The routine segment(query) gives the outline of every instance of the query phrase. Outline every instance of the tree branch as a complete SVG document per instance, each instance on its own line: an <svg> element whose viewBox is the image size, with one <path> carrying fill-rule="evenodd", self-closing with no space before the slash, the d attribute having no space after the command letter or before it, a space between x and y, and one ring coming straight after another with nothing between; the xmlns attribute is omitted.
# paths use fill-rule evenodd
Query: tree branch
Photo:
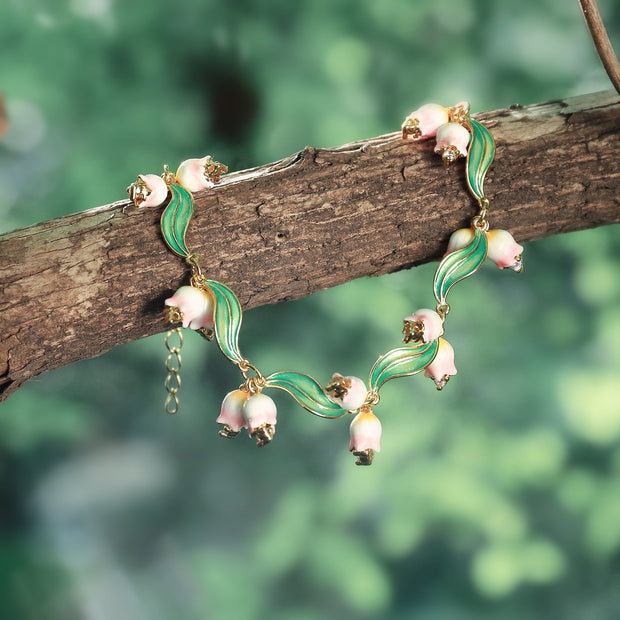
<svg viewBox="0 0 620 620"><path fill-rule="evenodd" d="M278 163L227 175L218 187L196 195L196 214L188 232L188 246L197 252L208 277L224 282L235 290L245 308L302 297L362 276L381 275L440 257L451 231L467 225L477 209L466 190L462 161L445 172L432 150L432 142L404 143L396 133L331 149L308 148ZM0 389L3 399L39 373L102 353L119 344L164 331L163 300L188 277L184 263L165 248L159 229L160 209L137 209L125 200L0 236ZM604 93L477 115L492 130L498 145L497 158L487 183L492 227L509 228L517 239L524 241L620 221L618 203L620 102L614 93Z"/></svg>

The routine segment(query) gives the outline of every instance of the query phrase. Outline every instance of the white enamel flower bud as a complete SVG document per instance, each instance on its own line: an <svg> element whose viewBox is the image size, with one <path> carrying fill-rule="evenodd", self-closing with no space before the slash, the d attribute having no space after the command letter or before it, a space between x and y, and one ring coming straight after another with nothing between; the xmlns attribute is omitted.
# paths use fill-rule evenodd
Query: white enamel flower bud
<svg viewBox="0 0 620 620"><path fill-rule="evenodd" d="M446 255L450 253L463 248L467 246L473 240L474 236L474 231L470 228L464 228L456 231L452 234L449 240L448 247L446 251Z"/></svg>
<svg viewBox="0 0 620 620"><path fill-rule="evenodd" d="M410 340L417 341L421 340L427 343L439 337L444 333L443 322L438 313L430 309L423 308L418 310L414 313L404 319L405 323L409 323L409 336L405 339L407 343ZM405 330L408 328L406 324ZM420 330L420 323L422 327Z"/></svg>
<svg viewBox="0 0 620 620"><path fill-rule="evenodd" d="M182 286L175 292L173 296L165 300L165 305L179 310L183 327L193 329L210 328L213 324L213 302L210 295L206 291L190 286Z"/></svg>
<svg viewBox="0 0 620 620"><path fill-rule="evenodd" d="M448 110L442 106L434 103L430 103L422 106L410 114L405 120L402 126L403 132L403 138L416 140L434 136L440 126L448 122L449 119Z"/></svg>
<svg viewBox="0 0 620 620"><path fill-rule="evenodd" d="M425 369L425 376L432 378L436 385L438 390L443 389L447 383L450 377L457 374L457 370L454 363L454 351L452 346L444 339L440 337L439 342L439 347L436 356L429 366Z"/></svg>
<svg viewBox="0 0 620 620"><path fill-rule="evenodd" d="M261 393L257 393L249 397L243 405L243 416L247 424L248 431L250 435L256 438L259 446L263 446L270 442L275 432L275 427L277 419L277 410L274 401L269 397Z"/></svg>
<svg viewBox="0 0 620 620"><path fill-rule="evenodd" d="M523 267L522 258L523 247L517 243L509 232L501 229L489 230L487 234L488 244L488 252L487 256L501 269L507 267L517 272L521 271Z"/></svg>
<svg viewBox="0 0 620 620"><path fill-rule="evenodd" d="M437 143L434 151L442 156L444 164L448 165L459 157L465 157L467 154L467 148L470 138L470 133L462 124L449 122L443 125L437 130Z"/></svg>
<svg viewBox="0 0 620 620"><path fill-rule="evenodd" d="M326 389L328 396L332 402L339 404L344 409L351 411L359 409L364 403L366 399L368 391L363 380L354 376L343 376L335 372Z"/></svg>
<svg viewBox="0 0 620 620"><path fill-rule="evenodd" d="M241 429L247 427L247 423L243 415L243 406L251 394L244 390L238 389L228 393L222 403L220 415L215 422L224 425L224 428L219 432L221 436L228 437L235 437Z"/></svg>
<svg viewBox="0 0 620 620"><path fill-rule="evenodd" d="M162 177L152 174L138 175L137 181L128 186L127 190L130 200L138 207L152 207L161 205L166 199L168 192L168 188L166 183Z"/></svg>
<svg viewBox="0 0 620 620"><path fill-rule="evenodd" d="M205 167L212 159L208 156L201 158L188 159L182 162L179 167L176 174L176 182L192 193L214 186L212 182L208 180L205 174Z"/></svg>
<svg viewBox="0 0 620 620"><path fill-rule="evenodd" d="M146 186L149 192L146 198L139 206L142 207L153 207L161 205L165 200L168 193L168 189L167 185L161 176L153 174L145 174L138 177Z"/></svg>
<svg viewBox="0 0 620 620"><path fill-rule="evenodd" d="M355 417L350 426L350 440L349 449L358 459L356 464L361 465L371 465L374 452L380 452L380 442L382 431L381 423L377 417L373 414L372 409L368 406L364 406L361 410Z"/></svg>

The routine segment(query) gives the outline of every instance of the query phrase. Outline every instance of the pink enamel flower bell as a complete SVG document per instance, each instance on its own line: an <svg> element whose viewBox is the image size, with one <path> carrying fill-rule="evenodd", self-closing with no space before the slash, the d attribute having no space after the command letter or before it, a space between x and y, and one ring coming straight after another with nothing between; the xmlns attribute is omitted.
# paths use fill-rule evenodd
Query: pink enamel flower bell
<svg viewBox="0 0 620 620"><path fill-rule="evenodd" d="M452 346L444 339L440 337L438 350L434 360L429 364L425 371L425 376L431 378L435 383L438 390L442 390L452 376L457 374L457 370L454 363L454 351Z"/></svg>
<svg viewBox="0 0 620 620"><path fill-rule="evenodd" d="M247 423L243 415L243 406L250 396L249 391L238 389L227 394L222 403L220 414L216 421L224 426L219 432L220 436L228 438L232 438L237 436L241 429L247 427Z"/></svg>
<svg viewBox="0 0 620 620"><path fill-rule="evenodd" d="M470 138L470 133L464 126L459 123L450 122L443 125L438 129L436 136L437 143L434 152L442 156L443 163L447 167L459 158L467 156L467 149Z"/></svg>
<svg viewBox="0 0 620 620"><path fill-rule="evenodd" d="M205 189L209 188L220 181L221 177L228 169L225 165L215 162L211 156L204 156L206 157L189 159L182 162L179 166L175 176L177 183L192 192L196 192Z"/></svg>
<svg viewBox="0 0 620 620"><path fill-rule="evenodd" d="M179 321L185 329L188 327L193 330L210 329L213 327L213 312L214 306L213 301L210 295L207 291L191 286L182 286L175 292L173 296L165 300L164 304L170 308L169 315L169 319L173 322Z"/></svg>
<svg viewBox="0 0 620 620"><path fill-rule="evenodd" d="M275 427L277 419L277 410L274 401L268 396L262 393L258 393L250 396L243 404L242 412L250 436L255 438L259 447L265 446L272 440L275 433Z"/></svg>
<svg viewBox="0 0 620 620"><path fill-rule="evenodd" d="M522 271L523 267L522 255L523 251L523 247L515 241L511 234L505 230L498 229L488 231L487 235L488 243L488 251L487 255L500 269L509 268L518 273Z"/></svg>
<svg viewBox="0 0 620 620"><path fill-rule="evenodd" d="M354 411L360 408L365 402L368 393L365 384L362 379L352 376L344 376L335 372L325 390L331 400L339 405L344 409L350 411Z"/></svg>
<svg viewBox="0 0 620 620"><path fill-rule="evenodd" d="M403 331L405 344L412 342L423 342L427 343L441 336L444 332L443 321L437 312L424 308L419 310L404 319L404 324Z"/></svg>
<svg viewBox="0 0 620 620"><path fill-rule="evenodd" d="M179 166L176 173L176 182L191 192L195 192L212 187L213 183L209 181L205 175L205 166L210 158L209 156L206 157L189 159L182 162Z"/></svg>
<svg viewBox="0 0 620 620"><path fill-rule="evenodd" d="M374 415L370 406L364 405L355 417L350 426L350 440L349 449L356 458L356 465L371 465L374 457L374 452L380 452L380 442L382 431L381 423L378 418Z"/></svg>
<svg viewBox="0 0 620 620"><path fill-rule="evenodd" d="M431 103L422 106L413 112L406 118L401 127L403 139L416 140L435 136L439 128L449 121L449 112L447 108L437 104Z"/></svg>
<svg viewBox="0 0 620 620"><path fill-rule="evenodd" d="M168 194L168 186L162 177L154 174L142 174L138 176L137 181L131 184L127 189L130 198L137 207L153 207L161 205L165 200Z"/></svg>

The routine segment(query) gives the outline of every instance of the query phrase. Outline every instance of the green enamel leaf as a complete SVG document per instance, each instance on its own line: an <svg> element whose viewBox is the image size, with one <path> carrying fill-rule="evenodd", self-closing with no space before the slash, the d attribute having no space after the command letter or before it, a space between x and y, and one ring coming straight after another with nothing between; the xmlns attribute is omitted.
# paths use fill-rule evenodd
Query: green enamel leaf
<svg viewBox="0 0 620 620"><path fill-rule="evenodd" d="M332 418L340 417L348 412L330 400L322 386L312 377L302 373L291 371L278 371L267 377L265 387L269 387L281 389L287 392L305 409L318 416Z"/></svg>
<svg viewBox="0 0 620 620"><path fill-rule="evenodd" d="M487 241L485 233L478 228L474 227L474 236L471 242L465 247L450 253L441 261L435 273L433 287L436 300L441 304L445 303L447 294L449 290L454 284L476 272L485 259L487 252Z"/></svg>
<svg viewBox="0 0 620 620"><path fill-rule="evenodd" d="M180 256L187 257L191 255L186 245L185 238L185 234L194 210L194 202L192 194L180 185L174 184L170 184L171 199L168 205L164 211L161 218L161 228L164 239L171 250Z"/></svg>
<svg viewBox="0 0 620 620"><path fill-rule="evenodd" d="M486 174L493 160L495 152L495 143L493 138L489 131L482 125L471 117L468 116L467 123L472 134L466 162L466 173L468 185L471 193L478 199L482 199L484 195L483 185Z"/></svg>
<svg viewBox="0 0 620 620"><path fill-rule="evenodd" d="M426 343L417 343L393 349L389 351L378 359L371 370L369 378L370 389L375 392L388 380L398 377L413 375L425 369L434 359L439 346L439 339Z"/></svg>
<svg viewBox="0 0 620 620"><path fill-rule="evenodd" d="M242 319L242 310L239 302L234 292L224 285L216 281L206 280L206 284L211 291L215 299L214 320L214 329L217 341L222 353L232 361L239 362L244 359L239 350L238 340Z"/></svg>

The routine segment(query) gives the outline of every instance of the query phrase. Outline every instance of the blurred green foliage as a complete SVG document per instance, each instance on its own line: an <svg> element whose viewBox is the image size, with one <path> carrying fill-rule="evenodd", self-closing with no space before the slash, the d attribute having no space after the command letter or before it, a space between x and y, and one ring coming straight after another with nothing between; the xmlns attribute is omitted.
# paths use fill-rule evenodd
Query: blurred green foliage
<svg viewBox="0 0 620 620"><path fill-rule="evenodd" d="M356 468L348 452L348 420L330 421L308 416L284 395L276 394L279 416L277 438L267 449L257 451L247 439L219 440L214 422L222 397L240 381L212 346L188 335L185 346L181 413L175 419L163 414L163 337L146 339L33 380L0 407L0 615L6 619L141 618L312 620L328 618L453 619L617 619L620 609L620 329L619 228L615 226L528 243L522 276L486 268L454 291L449 328L460 372L441 394L421 376L387 384L379 412L385 428L381 451L371 468ZM474 110L530 103L609 88L575 3L547 0L511 2L480 0L259 2L74 0L8 0L0 6L0 74L12 127L0 143L0 209L3 231L119 199L136 174L210 152L236 170L286 156L305 145L330 146L395 130L408 112L422 102L470 100ZM300 369L326 381L334 370L364 376L375 358L397 341L403 315L431 303L432 264L376 279L357 281L301 301L253 310L246 314L243 349L266 370ZM620 13L618 3L599 2L616 45Z"/></svg>

